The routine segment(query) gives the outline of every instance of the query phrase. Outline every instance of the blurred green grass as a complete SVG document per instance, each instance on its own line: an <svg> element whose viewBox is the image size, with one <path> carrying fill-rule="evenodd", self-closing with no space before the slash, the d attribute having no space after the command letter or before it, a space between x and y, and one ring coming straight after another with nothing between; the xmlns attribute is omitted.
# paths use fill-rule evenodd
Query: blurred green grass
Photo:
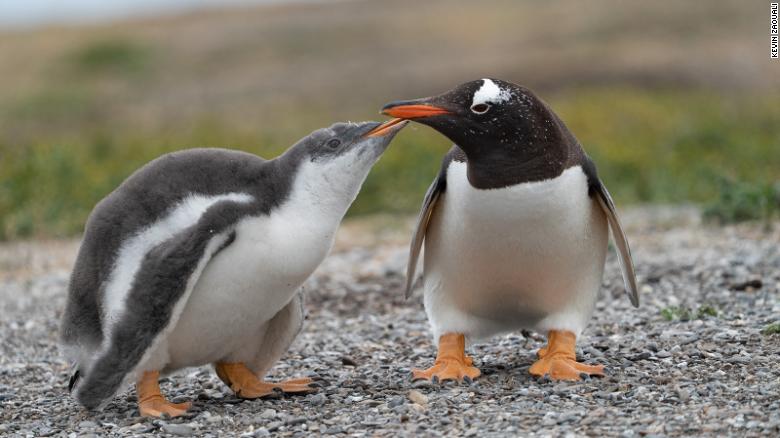
<svg viewBox="0 0 780 438"><path fill-rule="evenodd" d="M553 106L595 160L606 183L619 204L693 202L706 206L708 217L722 222L771 217L779 211L774 189L780 179L780 85L753 33L765 20L765 11L734 0L712 0L705 9L689 1L625 2L594 0L584 10L576 0L546 2L433 0L429 2L400 0L392 2L343 2L269 6L67 29L45 29L0 35L0 239L71 236L80 232L91 208L134 170L163 153L193 147L231 147L271 158L314 129L339 121L379 119L378 110L386 101L437 94L461 82L488 76L507 79L530 87ZM410 124L400 135L371 173L349 215L380 213L414 214L450 142L428 128Z"/></svg>
<svg viewBox="0 0 780 438"><path fill-rule="evenodd" d="M727 177L749 184L765 184L777 180L780 167L780 148L777 125L780 115L776 102L768 96L722 96L700 91L586 88L558 92L548 99L597 163L602 177L620 205L642 202L690 202L707 203L720 198L723 189L722 178ZM218 120L200 120L188 130L149 132L95 130L66 139L41 139L22 148L0 143L0 182L0 232L4 239L33 236L68 236L79 232L91 208L135 169L163 153L194 146L226 146L248 151L269 158L277 155L287 147L288 128L241 131ZM427 186L439 168L440 159L449 146L448 141L427 127L411 125L397 137L393 144L371 173L349 214L356 215L375 213L415 213ZM41 105L39 117L51 117L57 106ZM322 114L312 114L311 120L325 119ZM71 112L71 105L64 105L61 110Z"/></svg>

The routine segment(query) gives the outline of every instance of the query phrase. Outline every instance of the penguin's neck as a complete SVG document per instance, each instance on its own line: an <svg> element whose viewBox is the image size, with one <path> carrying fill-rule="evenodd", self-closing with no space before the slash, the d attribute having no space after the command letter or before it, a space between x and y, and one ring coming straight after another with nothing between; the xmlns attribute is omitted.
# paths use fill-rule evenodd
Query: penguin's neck
<svg viewBox="0 0 780 438"><path fill-rule="evenodd" d="M571 167L567 152L557 147L545 148L530 148L522 146L510 151L504 150L498 153L478 154L465 154L464 158L467 164L467 175L469 183L474 187L480 189L492 189L501 188L523 183L551 179L561 175L566 168Z"/></svg>
<svg viewBox="0 0 780 438"><path fill-rule="evenodd" d="M345 170L306 160L298 163L288 196L282 208L291 213L292 220L296 220L311 222L318 228L324 230L337 228L357 194L364 178Z"/></svg>

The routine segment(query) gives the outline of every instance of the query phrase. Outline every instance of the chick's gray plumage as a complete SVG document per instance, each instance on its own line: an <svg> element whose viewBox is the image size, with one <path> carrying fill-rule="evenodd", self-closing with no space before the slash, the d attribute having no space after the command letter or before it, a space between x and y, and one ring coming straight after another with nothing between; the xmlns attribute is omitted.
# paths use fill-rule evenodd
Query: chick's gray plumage
<svg viewBox="0 0 780 438"><path fill-rule="evenodd" d="M221 262L222 269L242 276L241 294L246 294L252 272L230 271L233 265L252 262L234 253L238 241L243 251L254 251L252 241L263 238L265 219L290 204L291 191L325 191L321 198L310 194L298 199L296 208L303 210L284 213L314 223L323 220L317 215L329 215L325 224L305 235L322 248L304 267L293 267L294 279L270 284L282 284L291 291L279 291L272 301L278 310L261 328L264 332L279 339L256 339L268 358L254 358L253 365L257 370L266 369L281 355L298 330L302 317L300 299L291 299L297 282L303 281L326 254L339 221L354 198L368 171L393 136L365 139L365 134L379 124L373 122L360 124L337 124L307 136L278 158L268 161L248 153L222 149L193 149L164 155L141 168L98 204L88 219L82 244L71 276L68 299L61 326L61 339L65 352L77 369L71 383L76 400L90 409L104 404L140 366L152 360L163 372L190 365L186 355L172 368L166 364L168 353L159 351L163 337L178 333L177 341L188 338L186 333L172 332L202 274L223 254L231 251L236 263ZM346 187L333 187L315 182L294 185L302 166L320 175ZM234 281L215 293L236 294ZM189 328L197 327L197 318L189 317ZM211 272L211 287L220 274ZM292 250L305 251L307 247L298 245ZM308 205L306 199L315 199L317 205ZM255 283L262 285L265 279L259 277ZM284 240L272 240L278 245L284 245ZM345 175L337 175L343 167Z"/></svg>

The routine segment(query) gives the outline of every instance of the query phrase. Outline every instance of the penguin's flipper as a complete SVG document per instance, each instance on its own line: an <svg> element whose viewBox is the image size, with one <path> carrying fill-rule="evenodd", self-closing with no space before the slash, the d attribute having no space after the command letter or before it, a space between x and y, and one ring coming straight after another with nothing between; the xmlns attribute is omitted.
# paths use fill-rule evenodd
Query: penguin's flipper
<svg viewBox="0 0 780 438"><path fill-rule="evenodd" d="M104 404L118 391L129 376L141 370L137 369L165 336L169 332L174 329L188 298L203 270L214 255L230 244L236 236L232 228L247 205L223 201L215 204L206 211L196 224L180 232L152 249L145 254L124 300L124 307L107 331L109 338L86 372L81 374L83 380L75 389L75 398L88 409L94 409Z"/></svg>
<svg viewBox="0 0 780 438"><path fill-rule="evenodd" d="M613 238L618 251L618 256L627 293L634 307L639 307L639 298L634 266L628 241L625 235L622 227L613 201L608 191L602 182L599 180L592 187L596 194L598 202L605 214L611 229Z"/></svg>
<svg viewBox="0 0 780 438"><path fill-rule="evenodd" d="M405 292L405 298L410 298L415 278L416 267L425 237L426 231L438 200L446 185L446 175L440 173L429 187L424 198L421 210L418 216L416 225L411 244L408 264L407 269L407 278Z"/></svg>

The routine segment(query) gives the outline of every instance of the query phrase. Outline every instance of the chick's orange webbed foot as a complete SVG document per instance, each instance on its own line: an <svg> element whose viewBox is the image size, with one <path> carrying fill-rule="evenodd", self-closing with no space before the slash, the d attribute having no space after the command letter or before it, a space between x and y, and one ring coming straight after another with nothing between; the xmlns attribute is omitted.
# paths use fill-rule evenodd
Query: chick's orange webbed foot
<svg viewBox="0 0 780 438"><path fill-rule="evenodd" d="M588 365L580 363L576 361L575 347L576 337L572 332L551 330L548 335L548 345L537 352L539 359L530 367L529 371L532 375L539 376L549 375L552 380L580 380L583 374L604 376L604 367L601 365Z"/></svg>
<svg viewBox="0 0 780 438"><path fill-rule="evenodd" d="M242 363L219 363L214 366L218 376L239 398L250 399L260 398L278 394L279 392L288 393L306 393L315 391L316 389L310 385L315 382L309 378L301 378L293 379L281 382L266 382L260 379Z"/></svg>
<svg viewBox="0 0 780 438"><path fill-rule="evenodd" d="M473 360L469 356L465 355L465 338L463 334L448 333L441 336L439 340L439 347L437 357L433 366L425 370L414 369L412 372L413 376L413 380L431 380L435 379L439 381L452 380L463 381L465 380L470 381L482 375L479 369L473 366Z"/></svg>
<svg viewBox="0 0 780 438"><path fill-rule="evenodd" d="M144 372L137 384L138 402L140 415L146 417L161 417L165 415L172 417L184 415L191 406L191 403L172 403L163 397L159 388L159 372L155 371L151 372Z"/></svg>

